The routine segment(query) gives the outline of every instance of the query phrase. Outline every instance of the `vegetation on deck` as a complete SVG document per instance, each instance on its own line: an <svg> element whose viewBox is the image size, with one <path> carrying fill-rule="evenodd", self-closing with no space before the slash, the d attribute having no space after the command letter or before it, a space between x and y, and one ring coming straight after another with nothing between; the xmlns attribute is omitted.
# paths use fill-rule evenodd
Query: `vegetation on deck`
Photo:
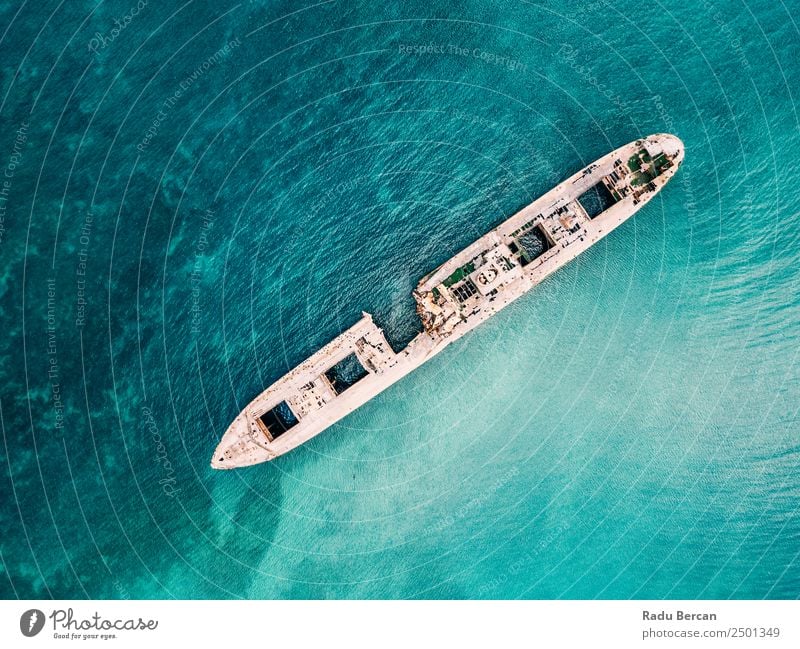
<svg viewBox="0 0 800 649"><path fill-rule="evenodd" d="M456 271L443 281L444 285L449 288L463 279L475 270L474 263L470 262L465 265L456 269Z"/></svg>
<svg viewBox="0 0 800 649"><path fill-rule="evenodd" d="M661 174L665 169L669 168L671 164L665 153L661 152L653 160L645 148L642 148L628 159L627 166L633 174L631 181L631 186L640 186L645 185Z"/></svg>

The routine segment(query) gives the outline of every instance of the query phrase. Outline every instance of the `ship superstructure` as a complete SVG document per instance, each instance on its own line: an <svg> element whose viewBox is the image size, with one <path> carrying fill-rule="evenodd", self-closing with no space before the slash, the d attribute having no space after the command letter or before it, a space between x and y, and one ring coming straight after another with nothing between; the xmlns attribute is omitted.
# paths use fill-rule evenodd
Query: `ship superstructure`
<svg viewBox="0 0 800 649"><path fill-rule="evenodd" d="M359 321L258 395L232 422L213 455L211 466L220 469L229 469L272 460L309 440L403 377L533 287L627 220L660 191L683 161L684 147L680 139L668 134L656 134L621 147L579 171L493 229L423 278L413 292L423 329L401 352L395 352L369 314L365 313Z"/></svg>

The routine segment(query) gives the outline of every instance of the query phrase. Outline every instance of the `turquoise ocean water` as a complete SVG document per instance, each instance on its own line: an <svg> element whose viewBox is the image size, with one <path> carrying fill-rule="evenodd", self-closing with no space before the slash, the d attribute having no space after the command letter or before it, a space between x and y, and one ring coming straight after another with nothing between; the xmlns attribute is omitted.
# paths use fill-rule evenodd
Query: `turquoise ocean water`
<svg viewBox="0 0 800 649"><path fill-rule="evenodd" d="M197 598L796 598L800 593L800 187L800 26L796 4L759 0L620 4L603 2L204 2L13 2L0 4L0 386L1 417L0 592L4 597ZM253 396L368 310L399 347L418 327L409 291L423 274L584 164L641 135L674 132L687 146L686 162L670 186L632 220L513 306L309 444L273 463L235 472L212 472L209 457L228 423Z"/></svg>

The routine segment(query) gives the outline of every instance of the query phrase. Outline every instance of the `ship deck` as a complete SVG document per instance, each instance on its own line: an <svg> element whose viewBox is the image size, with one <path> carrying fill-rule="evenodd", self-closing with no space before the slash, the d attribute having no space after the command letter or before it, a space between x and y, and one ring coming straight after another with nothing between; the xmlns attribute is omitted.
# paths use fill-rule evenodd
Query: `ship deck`
<svg viewBox="0 0 800 649"><path fill-rule="evenodd" d="M682 162L684 151L679 139L667 135L654 135L617 149L575 174L468 246L421 280L414 292L418 311L426 331L436 336L448 336L468 330L492 315L589 247L626 220L659 191Z"/></svg>
<svg viewBox="0 0 800 649"><path fill-rule="evenodd" d="M525 293L624 222L657 194L680 166L685 151L679 138L661 133L625 145L590 164L462 250L420 281L413 293L424 329L406 348L396 353L369 314L262 392L231 422L212 459L213 468L229 469L270 460L299 446L329 427Z"/></svg>

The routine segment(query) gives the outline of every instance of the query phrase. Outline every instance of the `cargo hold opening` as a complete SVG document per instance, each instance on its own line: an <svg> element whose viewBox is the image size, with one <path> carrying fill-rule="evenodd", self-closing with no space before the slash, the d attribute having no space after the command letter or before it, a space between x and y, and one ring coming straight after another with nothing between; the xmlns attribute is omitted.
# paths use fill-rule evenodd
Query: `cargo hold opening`
<svg viewBox="0 0 800 649"><path fill-rule="evenodd" d="M616 203L616 201L606 186L604 182L600 181L578 197L578 201L586 212L590 219L593 219Z"/></svg>
<svg viewBox="0 0 800 649"><path fill-rule="evenodd" d="M351 353L325 372L324 374L336 394L340 394L354 385L368 374L367 370L363 366L354 353Z"/></svg>
<svg viewBox="0 0 800 649"><path fill-rule="evenodd" d="M269 438L273 440L285 433L298 423L298 419L294 414L286 401L282 401L274 407L263 414L257 419L257 423L262 430Z"/></svg>
<svg viewBox="0 0 800 649"><path fill-rule="evenodd" d="M523 234L517 237L516 243L520 250L520 255L519 259L520 265L524 267L542 255L553 247L552 243L540 223Z"/></svg>

